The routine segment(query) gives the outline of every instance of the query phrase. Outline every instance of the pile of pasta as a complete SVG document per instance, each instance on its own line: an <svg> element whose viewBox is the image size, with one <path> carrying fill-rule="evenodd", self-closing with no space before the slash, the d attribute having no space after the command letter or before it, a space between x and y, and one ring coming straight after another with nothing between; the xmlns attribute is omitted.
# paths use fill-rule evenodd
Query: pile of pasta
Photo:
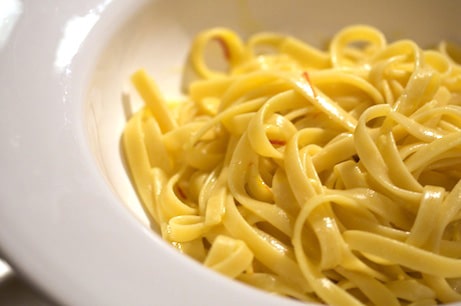
<svg viewBox="0 0 461 306"><path fill-rule="evenodd" d="M123 148L134 185L147 213L164 238L179 250L222 274L272 293L304 301L340 305L431 305L461 301L461 69L454 46L443 42L434 50L424 50L411 40L386 41L384 34L372 27L358 25L344 28L333 37L325 52L293 37L274 33L258 33L245 40L229 29L214 28L199 33L191 45L188 66L196 77L187 84L183 102L167 102L146 70L138 70L131 79L146 105L127 122L123 137ZM212 45L220 47L223 65L214 64L209 51Z"/></svg>

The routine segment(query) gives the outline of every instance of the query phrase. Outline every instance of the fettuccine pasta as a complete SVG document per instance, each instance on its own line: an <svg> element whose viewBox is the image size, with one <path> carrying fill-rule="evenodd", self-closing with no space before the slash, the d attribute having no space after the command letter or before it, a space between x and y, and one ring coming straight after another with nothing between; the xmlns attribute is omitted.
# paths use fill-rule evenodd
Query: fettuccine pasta
<svg viewBox="0 0 461 306"><path fill-rule="evenodd" d="M132 179L145 210L164 238L179 250L222 274L272 293L304 301L340 305L431 305L461 301L461 68L454 47L446 43L433 50L424 50L411 40L401 40L389 43L380 31L366 26L352 26L342 30L333 37L327 51L321 51L293 37L272 33L259 33L244 41L232 30L217 28L200 32L192 43L188 66L195 76L186 86L186 97L179 104L166 101L147 72L139 69L131 79L146 105L127 122L123 137L123 147ZM209 59L209 48L213 44L221 48L225 67L218 67Z"/></svg>

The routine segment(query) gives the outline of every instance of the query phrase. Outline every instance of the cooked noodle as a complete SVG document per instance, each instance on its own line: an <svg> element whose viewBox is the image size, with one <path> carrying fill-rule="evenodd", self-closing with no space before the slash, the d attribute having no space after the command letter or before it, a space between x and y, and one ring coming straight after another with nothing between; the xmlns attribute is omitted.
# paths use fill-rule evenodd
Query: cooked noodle
<svg viewBox="0 0 461 306"><path fill-rule="evenodd" d="M328 51L321 51L293 37L270 33L255 34L245 42L232 31L220 28L204 31L196 37L191 47L189 64L196 77L187 87L187 97L180 103L167 103L144 69L134 73L132 81L146 105L127 122L123 138L123 146L134 185L148 215L159 228L162 236L179 250L218 272L273 293L302 300L338 305L430 305L461 300L461 67L451 56L446 44L442 43L437 50L424 50L413 41L404 40L388 43L381 31L365 26L354 26L343 29L332 38ZM214 69L207 52L212 44L220 45L227 67Z"/></svg>

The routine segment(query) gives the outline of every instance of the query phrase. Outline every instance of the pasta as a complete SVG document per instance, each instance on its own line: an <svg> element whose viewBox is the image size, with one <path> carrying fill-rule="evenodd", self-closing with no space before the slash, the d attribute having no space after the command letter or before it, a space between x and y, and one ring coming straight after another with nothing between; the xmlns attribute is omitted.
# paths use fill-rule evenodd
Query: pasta
<svg viewBox="0 0 461 306"><path fill-rule="evenodd" d="M321 51L293 37L272 33L257 33L244 41L230 29L216 28L199 33L192 43L188 65L195 78L187 84L184 101L173 103L166 101L147 72L140 69L131 80L146 104L129 119L123 135L123 148L134 185L152 223L157 225L162 236L180 251L225 275L269 292L303 301L339 305L431 305L461 301L461 69L453 46L443 42L435 50L424 50L411 40L388 42L381 32L373 27L358 25L344 28L333 37L327 51ZM210 60L209 49L213 44L221 48L225 65L221 67Z"/></svg>

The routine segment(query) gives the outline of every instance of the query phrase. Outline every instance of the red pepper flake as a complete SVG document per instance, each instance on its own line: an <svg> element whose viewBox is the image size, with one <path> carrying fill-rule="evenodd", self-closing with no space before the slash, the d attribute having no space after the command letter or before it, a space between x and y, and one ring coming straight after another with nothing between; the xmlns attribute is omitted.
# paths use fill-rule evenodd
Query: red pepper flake
<svg viewBox="0 0 461 306"><path fill-rule="evenodd" d="M282 140L277 140L271 139L269 140L271 144L275 146L280 146L278 147L286 145L286 141Z"/></svg>
<svg viewBox="0 0 461 306"><path fill-rule="evenodd" d="M177 186L175 187L176 193L181 199L186 200L187 198L187 196L184 191L180 186Z"/></svg>
<svg viewBox="0 0 461 306"><path fill-rule="evenodd" d="M230 56L231 56L229 48L225 41L222 37L217 36L212 39L214 40L219 44L223 51L223 54L226 60L230 60Z"/></svg>
<svg viewBox="0 0 461 306"><path fill-rule="evenodd" d="M310 79L309 75L307 71L304 71L302 74L303 77L307 82L312 90L312 91L315 97L316 95L317 97L317 92L316 94L315 89Z"/></svg>

